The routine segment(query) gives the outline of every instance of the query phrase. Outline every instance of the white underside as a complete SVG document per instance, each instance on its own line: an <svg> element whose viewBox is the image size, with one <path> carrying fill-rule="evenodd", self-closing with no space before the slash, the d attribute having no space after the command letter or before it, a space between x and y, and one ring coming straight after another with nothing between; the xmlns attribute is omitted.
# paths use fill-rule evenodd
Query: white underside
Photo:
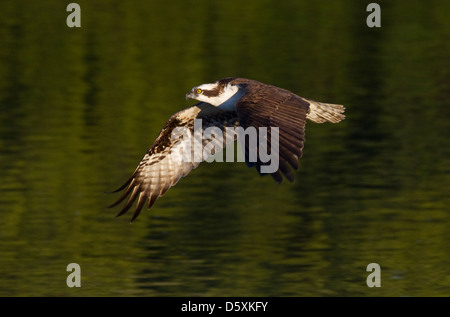
<svg viewBox="0 0 450 317"><path fill-rule="evenodd" d="M233 94L229 93L229 97L227 99L217 106L220 109L227 111L236 111L235 106L237 101L244 95L244 91L237 86L233 86L234 90L235 90Z"/></svg>

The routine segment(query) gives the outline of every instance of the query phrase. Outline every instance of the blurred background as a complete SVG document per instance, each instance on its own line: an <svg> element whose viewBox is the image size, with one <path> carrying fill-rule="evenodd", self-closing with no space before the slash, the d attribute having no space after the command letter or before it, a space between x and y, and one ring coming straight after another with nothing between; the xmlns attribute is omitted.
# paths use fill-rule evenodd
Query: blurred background
<svg viewBox="0 0 450 317"><path fill-rule="evenodd" d="M0 3L0 296L450 296L450 44L449 1L375 1L381 6L381 28L366 27L368 1L277 1L261 0L233 1L75 1L81 6L81 28L69 28L66 24L68 1L42 0L7 0ZM307 123L304 154L295 182L279 184L240 163L203 163L130 225L130 214L115 219L119 209L105 208L116 200L119 194L107 194L127 180L171 114L195 103L183 98L193 86L231 76L247 77L282 87L313 100L346 105L347 119L338 125ZM81 266L81 288L66 287L67 264L75 262ZM368 288L366 283L368 263L378 263L381 268L381 288Z"/></svg>

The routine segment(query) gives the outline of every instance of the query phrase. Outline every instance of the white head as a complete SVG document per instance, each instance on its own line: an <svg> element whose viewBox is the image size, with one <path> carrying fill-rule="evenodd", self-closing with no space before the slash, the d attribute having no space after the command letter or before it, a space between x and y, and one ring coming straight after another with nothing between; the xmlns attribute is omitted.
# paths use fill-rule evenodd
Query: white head
<svg viewBox="0 0 450 317"><path fill-rule="evenodd" d="M237 100L239 100L243 93L239 86L232 83L233 78L226 78L220 80L213 83L204 84L194 87L190 92L186 94L186 99L195 99L199 101L205 102L220 108L224 110L233 111L235 110L234 106Z"/></svg>

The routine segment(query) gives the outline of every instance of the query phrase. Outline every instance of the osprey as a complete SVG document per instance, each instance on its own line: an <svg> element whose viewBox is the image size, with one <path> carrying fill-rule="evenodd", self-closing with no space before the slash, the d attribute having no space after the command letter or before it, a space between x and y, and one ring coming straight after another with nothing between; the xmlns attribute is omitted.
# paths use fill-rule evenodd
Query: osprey
<svg viewBox="0 0 450 317"><path fill-rule="evenodd" d="M128 180L114 192L125 190L121 197L110 207L114 207L128 197L127 201L117 216L124 215L137 200L136 207L131 222L137 217L147 201L148 209L154 204L158 197L162 196L183 177L199 165L200 161L206 159L186 161L174 160L171 154L176 146L192 141L179 137L175 139L172 134L175 128L182 127L194 131L194 120L202 119L202 130L214 127L226 133L223 139L206 138L202 140L202 145L213 140L218 148L224 148L229 140L226 136L228 127L256 128L269 127L278 127L278 154L279 164L276 172L270 173L277 183L281 183L283 174L290 182L294 181L294 175L292 169L298 170L298 161L302 156L302 152L305 140L305 129L306 119L319 123L328 122L337 123L345 118L344 113L345 108L341 105L322 103L301 97L287 90L271 85L248 79L232 77L219 80L213 83L203 84L195 87L186 94L186 99L196 99L200 102L171 116L152 145ZM256 152L246 143L243 150L247 163L250 167L256 166L257 171L261 174L262 161L258 155L255 162L248 162L249 152ZM270 134L267 138L267 147L271 143Z"/></svg>

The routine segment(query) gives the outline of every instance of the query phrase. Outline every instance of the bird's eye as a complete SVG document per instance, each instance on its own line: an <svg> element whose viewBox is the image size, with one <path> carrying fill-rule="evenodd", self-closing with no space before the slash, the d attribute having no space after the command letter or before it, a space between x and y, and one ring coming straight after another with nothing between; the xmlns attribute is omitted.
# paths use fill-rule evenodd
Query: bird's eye
<svg viewBox="0 0 450 317"><path fill-rule="evenodd" d="M201 94L202 93L202 89L198 88L197 87L196 92L197 94Z"/></svg>

